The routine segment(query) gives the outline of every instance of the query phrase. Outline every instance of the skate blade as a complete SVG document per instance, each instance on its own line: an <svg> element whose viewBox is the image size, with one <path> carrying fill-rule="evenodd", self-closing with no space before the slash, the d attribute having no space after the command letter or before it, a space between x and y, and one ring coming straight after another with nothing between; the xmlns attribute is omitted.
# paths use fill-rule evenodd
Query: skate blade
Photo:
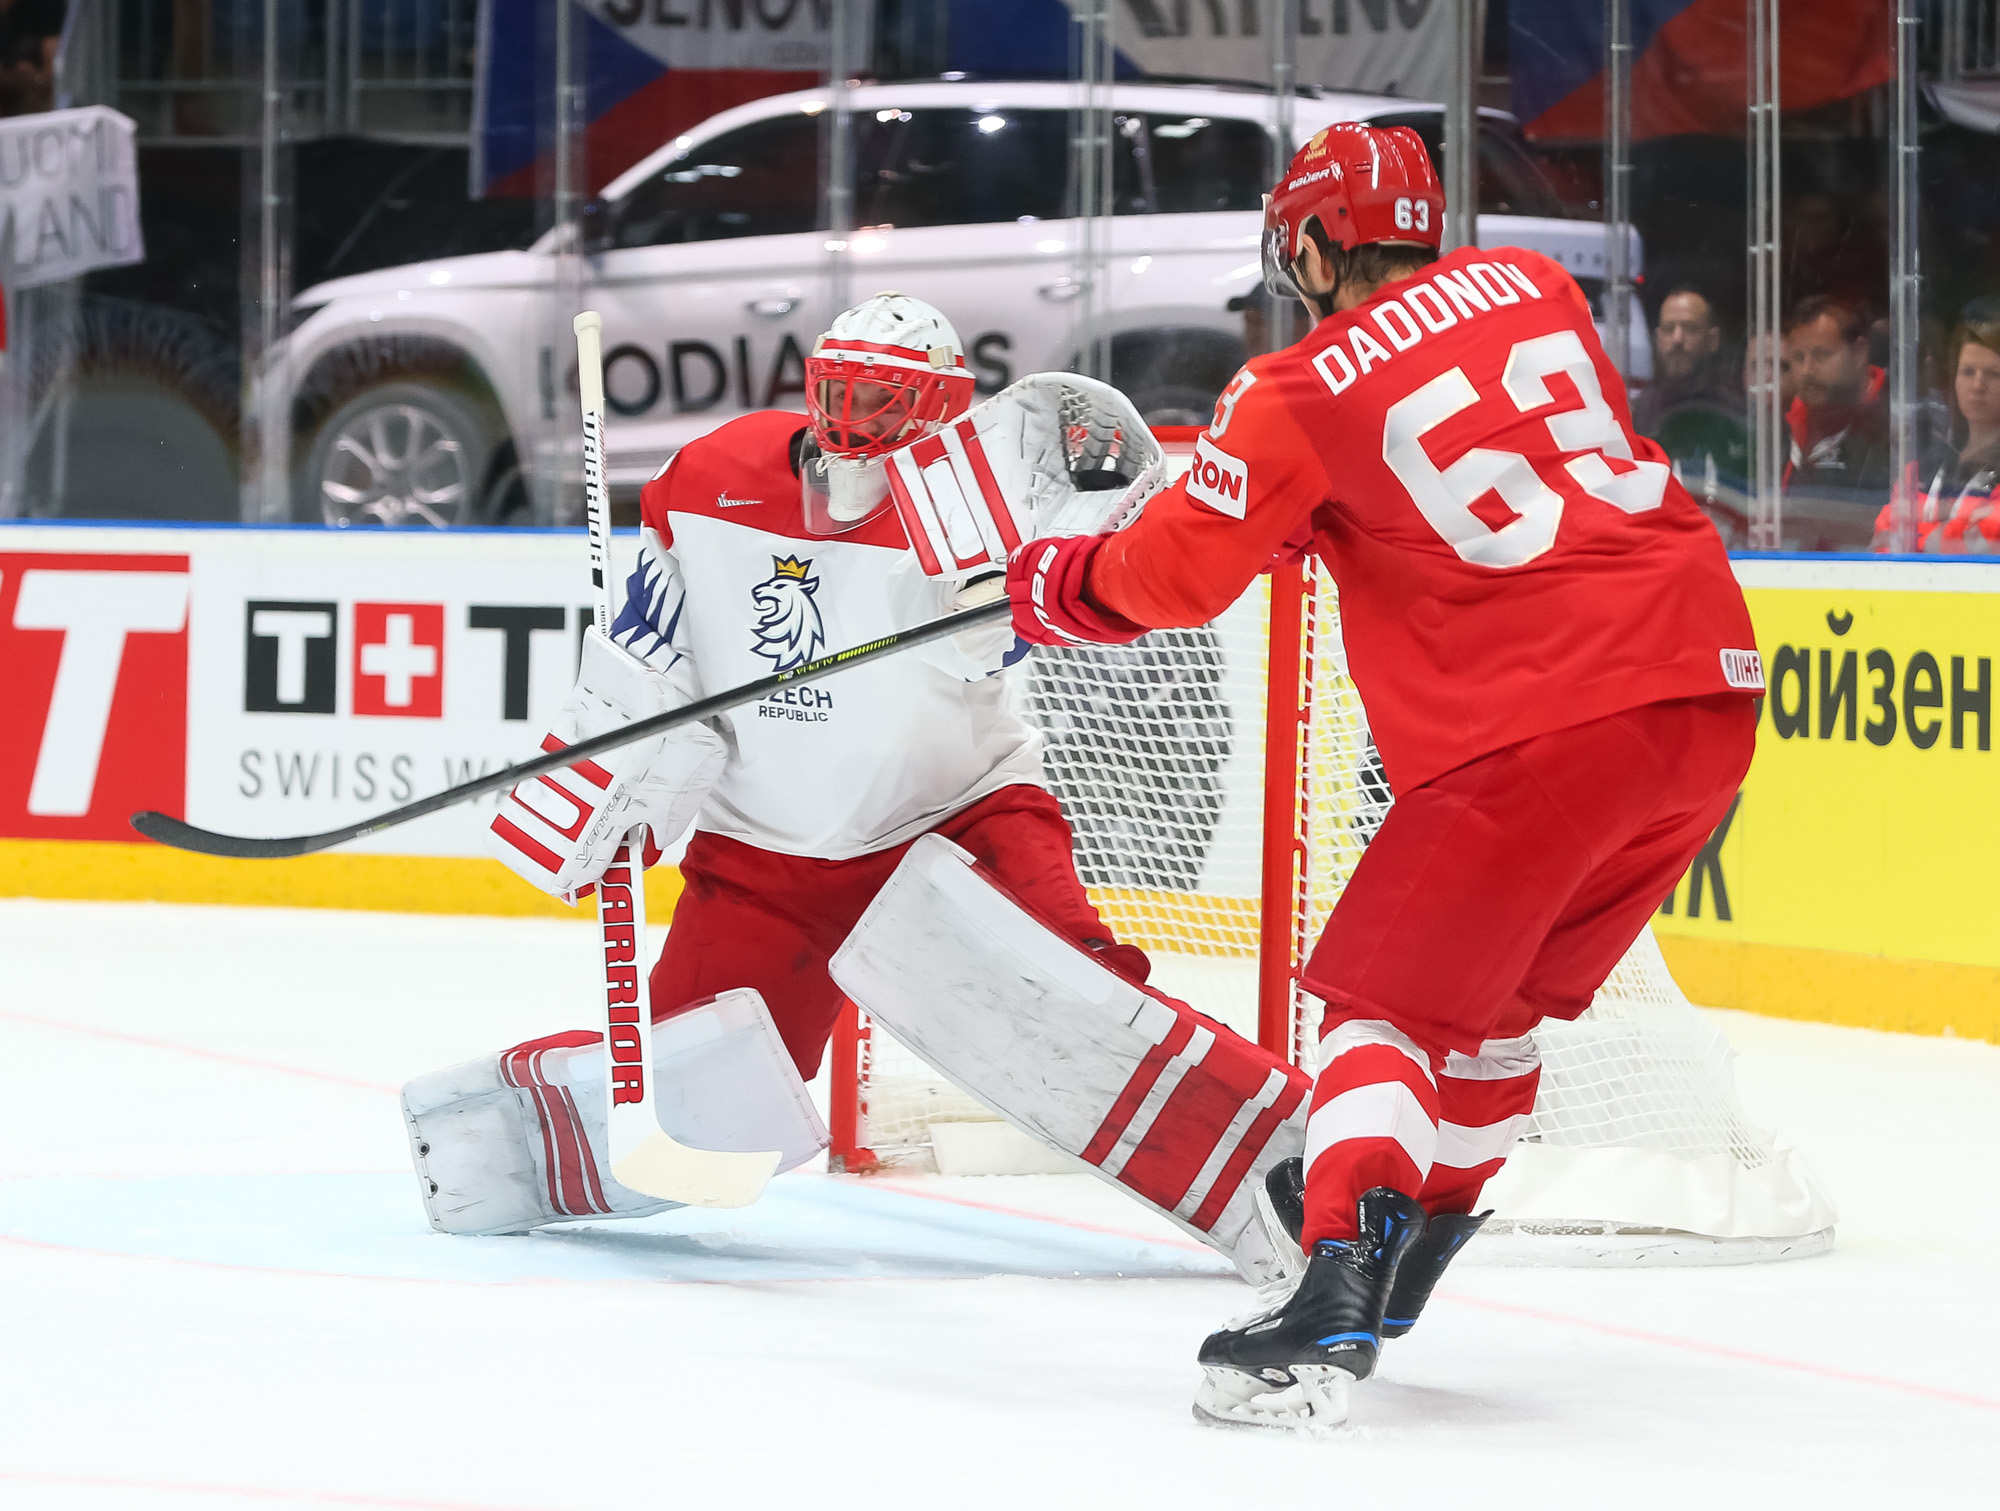
<svg viewBox="0 0 2000 1511"><path fill-rule="evenodd" d="M1205 1366L1193 1405L1194 1417L1205 1425L1234 1428L1279 1430L1310 1437L1330 1436L1347 1422L1353 1375L1332 1365L1292 1365L1288 1384L1278 1385L1244 1371L1224 1366Z"/></svg>

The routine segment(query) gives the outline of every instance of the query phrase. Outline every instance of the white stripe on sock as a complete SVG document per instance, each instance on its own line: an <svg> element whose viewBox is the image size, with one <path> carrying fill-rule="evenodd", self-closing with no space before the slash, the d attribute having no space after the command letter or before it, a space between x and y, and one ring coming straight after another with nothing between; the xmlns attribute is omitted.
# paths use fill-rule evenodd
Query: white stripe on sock
<svg viewBox="0 0 2000 1511"><path fill-rule="evenodd" d="M1419 1068L1427 1079L1434 1080L1429 1057L1410 1039L1386 1020L1369 1020L1353 1019L1338 1024L1322 1041L1322 1071L1341 1055L1360 1048L1379 1046L1397 1050Z"/></svg>
<svg viewBox="0 0 2000 1511"><path fill-rule="evenodd" d="M1470 1126L1441 1121L1438 1126L1434 1161L1436 1165L1457 1169L1469 1169L1508 1155L1530 1119L1527 1114L1520 1114L1486 1125Z"/></svg>
<svg viewBox="0 0 2000 1511"><path fill-rule="evenodd" d="M1401 1081L1386 1081L1355 1087L1336 1096L1312 1113L1308 1122L1304 1167L1309 1173L1319 1158L1338 1142L1362 1138L1394 1138L1416 1166L1420 1177L1427 1176L1436 1155L1439 1133L1415 1093Z"/></svg>

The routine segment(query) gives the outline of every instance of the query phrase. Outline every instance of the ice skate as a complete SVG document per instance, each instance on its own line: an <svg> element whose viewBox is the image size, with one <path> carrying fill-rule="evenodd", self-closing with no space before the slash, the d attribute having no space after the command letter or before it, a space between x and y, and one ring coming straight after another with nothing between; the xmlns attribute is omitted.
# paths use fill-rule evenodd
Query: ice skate
<svg viewBox="0 0 2000 1511"><path fill-rule="evenodd" d="M1382 1338L1400 1338L1412 1330L1442 1273L1463 1246L1491 1216L1491 1211L1476 1215L1442 1215L1430 1218L1421 1236L1413 1242L1399 1263L1383 1318ZM1284 1284L1288 1291L1305 1265L1299 1242L1304 1216L1303 1162L1295 1156L1271 1168L1259 1197L1258 1211L1279 1250L1291 1267Z"/></svg>
<svg viewBox="0 0 2000 1511"><path fill-rule="evenodd" d="M1317 1435L1345 1423L1351 1384L1372 1374L1379 1351L1382 1321L1400 1259L1424 1230L1424 1213L1414 1198L1377 1186L1359 1198L1357 1240L1323 1240L1315 1246L1298 1287L1279 1305L1216 1332L1205 1341L1198 1356L1205 1375L1193 1407L1198 1420L1215 1425L1280 1428Z"/></svg>
<svg viewBox="0 0 2000 1511"><path fill-rule="evenodd" d="M1491 1215L1490 1211L1478 1214L1449 1214L1430 1217L1423 1233L1408 1248L1398 1266L1383 1318L1382 1337L1399 1338L1410 1332L1446 1267Z"/></svg>

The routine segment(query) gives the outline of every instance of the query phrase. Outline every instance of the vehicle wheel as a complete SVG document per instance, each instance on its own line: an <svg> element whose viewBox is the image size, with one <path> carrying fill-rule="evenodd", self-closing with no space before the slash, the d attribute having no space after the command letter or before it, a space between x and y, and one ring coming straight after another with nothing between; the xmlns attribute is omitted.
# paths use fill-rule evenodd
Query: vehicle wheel
<svg viewBox="0 0 2000 1511"><path fill-rule="evenodd" d="M1193 386L1168 384L1151 386L1132 394L1134 405L1150 426L1207 426L1213 418L1216 394Z"/></svg>
<svg viewBox="0 0 2000 1511"><path fill-rule="evenodd" d="M442 528L483 522L484 486L496 441L491 422L473 404L446 390L405 382L381 385L355 396L329 417L311 443L295 512L300 519L335 526L410 526Z"/></svg>

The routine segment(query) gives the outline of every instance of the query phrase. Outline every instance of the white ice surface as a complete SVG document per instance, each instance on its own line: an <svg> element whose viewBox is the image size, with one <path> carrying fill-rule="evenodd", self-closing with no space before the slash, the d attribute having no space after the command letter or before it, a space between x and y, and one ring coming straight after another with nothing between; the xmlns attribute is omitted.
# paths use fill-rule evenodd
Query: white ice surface
<svg viewBox="0 0 2000 1511"><path fill-rule="evenodd" d="M1330 1445L1203 1431L1188 1420L1195 1344L1249 1297L1206 1252L1088 1176L857 1181L798 1172L745 1213L687 1213L515 1239L447 1239L423 1226L393 1093L409 1075L588 1020L593 932L570 923L4 901L0 921L0 1505L7 1508L406 1507L548 1511L606 1507L1263 1507L2000 1506L2000 1212L1993 1154L2000 1125L2000 1048L1726 1015L1746 1102L1805 1151L1843 1209L1838 1251L1794 1265L1686 1271L1455 1270L1421 1325L1356 1395L1354 1430Z"/></svg>

